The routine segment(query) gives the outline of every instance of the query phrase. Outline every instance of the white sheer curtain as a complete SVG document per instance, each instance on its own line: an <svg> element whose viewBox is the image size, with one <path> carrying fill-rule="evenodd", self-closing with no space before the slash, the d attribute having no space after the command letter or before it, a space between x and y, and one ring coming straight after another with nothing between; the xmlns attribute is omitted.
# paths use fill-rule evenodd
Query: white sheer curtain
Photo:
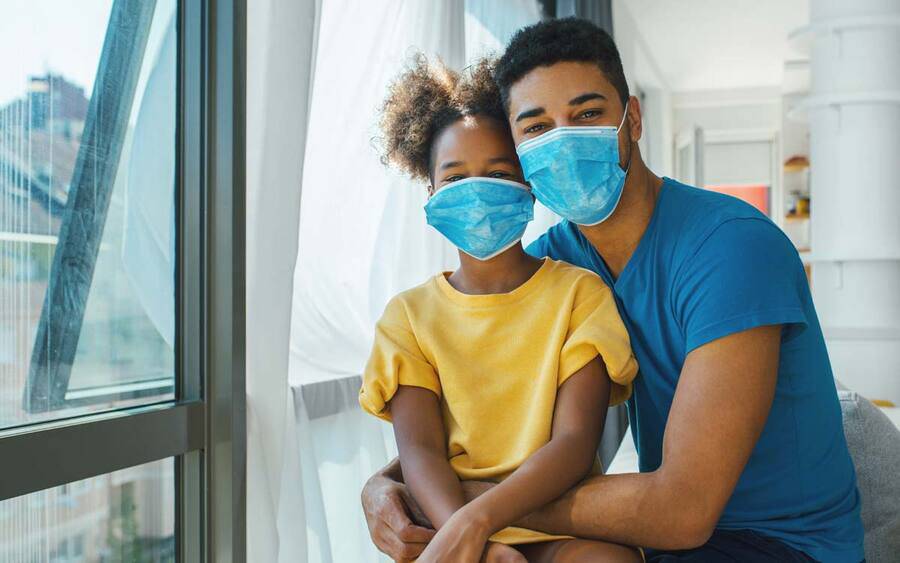
<svg viewBox="0 0 900 563"><path fill-rule="evenodd" d="M376 561L381 559L371 544L359 504L359 492L366 479L396 453L392 435L388 426L362 413L357 404L358 379L370 349L374 325L390 296L458 263L456 251L426 224L422 208L426 199L424 185L416 185L383 167L374 145L376 114L388 84L415 50L423 51L458 69L487 51L499 50L512 31L539 18L538 2L521 0L502 3L479 1L342 2L326 0L323 6L305 164L297 266L294 281L290 371L301 438L311 561Z"/></svg>
<svg viewBox="0 0 900 563"><path fill-rule="evenodd" d="M295 390L297 423L300 434L310 562L383 561L371 544L359 504L359 492L366 478L389 458L393 442L381 423L362 414L357 405L358 376L368 354L375 322L389 296L455 263L455 252L435 233L427 231L421 208L425 201L425 188L390 172L381 164L374 142L377 110L389 83L416 49L439 57L456 68L464 62L463 6L461 2L425 0L365 2L324 0L322 8L303 183L303 192L292 316L290 378Z"/></svg>
<svg viewBox="0 0 900 563"><path fill-rule="evenodd" d="M249 4L248 41L248 525L249 561L365 562L383 560L371 544L359 504L359 492L366 478L396 453L389 427L360 411L356 401L360 374L369 352L375 323L389 297L457 263L456 251L424 223L425 189L383 167L374 144L377 111L388 85L415 51L423 51L457 68L488 51L499 50L514 30L541 17L537 0L512 0L501 3L484 0L318 0L263 0ZM533 230L542 230L553 220L549 217Z"/></svg>
<svg viewBox="0 0 900 563"><path fill-rule="evenodd" d="M247 518L248 560L253 562L306 561L306 540L296 427L287 379L293 272L296 256L303 157L305 146L316 24L316 0L256 0L248 3L247 108L247 404L248 433Z"/></svg>

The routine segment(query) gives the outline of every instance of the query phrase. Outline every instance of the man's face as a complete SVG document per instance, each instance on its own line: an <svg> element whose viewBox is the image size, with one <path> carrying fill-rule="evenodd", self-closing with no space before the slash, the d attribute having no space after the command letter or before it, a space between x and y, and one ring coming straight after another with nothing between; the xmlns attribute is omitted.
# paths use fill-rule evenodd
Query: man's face
<svg viewBox="0 0 900 563"><path fill-rule="evenodd" d="M557 127L568 126L609 126L618 127L622 121L624 108L617 91L597 64L586 62L560 62L550 66L534 68L512 86L509 93L509 121L516 146L524 141L541 135ZM639 140L641 132L639 103L633 96L628 103L629 115L619 134L619 148L620 160L631 155L629 144ZM625 168L626 162L619 162Z"/></svg>

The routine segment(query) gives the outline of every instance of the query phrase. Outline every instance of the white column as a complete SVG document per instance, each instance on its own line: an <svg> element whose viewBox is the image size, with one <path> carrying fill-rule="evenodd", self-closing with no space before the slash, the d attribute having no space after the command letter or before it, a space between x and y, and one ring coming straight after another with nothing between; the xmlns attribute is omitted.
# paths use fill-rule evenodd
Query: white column
<svg viewBox="0 0 900 563"><path fill-rule="evenodd" d="M809 112L811 164L811 244L813 260L813 293L837 379L869 398L888 399L900 405L900 0L810 0L811 90L806 105Z"/></svg>

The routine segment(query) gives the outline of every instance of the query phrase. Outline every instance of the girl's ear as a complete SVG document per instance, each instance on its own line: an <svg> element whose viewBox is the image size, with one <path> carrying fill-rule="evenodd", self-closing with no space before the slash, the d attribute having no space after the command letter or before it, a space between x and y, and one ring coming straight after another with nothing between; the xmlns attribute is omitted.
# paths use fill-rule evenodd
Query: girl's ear
<svg viewBox="0 0 900 563"><path fill-rule="evenodd" d="M427 191L429 198L433 196L435 193L435 187L430 182L427 187Z"/></svg>

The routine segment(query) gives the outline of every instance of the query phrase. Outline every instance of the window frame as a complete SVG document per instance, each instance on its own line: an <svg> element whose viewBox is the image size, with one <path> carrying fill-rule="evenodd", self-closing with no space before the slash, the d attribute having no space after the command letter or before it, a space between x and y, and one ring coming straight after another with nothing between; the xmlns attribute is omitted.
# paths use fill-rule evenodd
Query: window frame
<svg viewBox="0 0 900 563"><path fill-rule="evenodd" d="M176 516L175 537L178 560L192 563L223 560L246 561L246 411L245 388L245 96L246 0L180 0L178 4L178 93L176 135L176 219L178 227L176 277L176 400L53 420L0 430L0 456L4 465L4 477L0 482L0 501L152 461L175 456Z"/></svg>

